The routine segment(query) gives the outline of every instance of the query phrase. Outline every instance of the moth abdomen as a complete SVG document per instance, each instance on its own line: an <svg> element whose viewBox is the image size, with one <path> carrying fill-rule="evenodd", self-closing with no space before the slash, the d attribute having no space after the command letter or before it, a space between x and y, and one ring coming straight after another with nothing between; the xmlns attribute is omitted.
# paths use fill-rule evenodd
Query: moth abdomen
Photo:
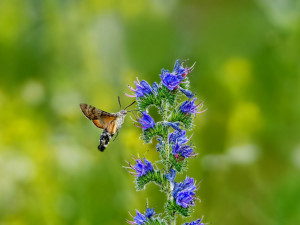
<svg viewBox="0 0 300 225"><path fill-rule="evenodd" d="M112 138L114 134L110 133L105 129L104 130L100 137L100 143L98 147L98 149L102 152L104 151L108 144L111 138Z"/></svg>

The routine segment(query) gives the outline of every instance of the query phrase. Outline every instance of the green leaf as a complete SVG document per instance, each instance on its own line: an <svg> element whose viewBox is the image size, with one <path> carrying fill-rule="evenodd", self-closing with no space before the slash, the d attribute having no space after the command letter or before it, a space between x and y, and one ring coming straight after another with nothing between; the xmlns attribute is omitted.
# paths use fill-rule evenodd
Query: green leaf
<svg viewBox="0 0 300 225"><path fill-rule="evenodd" d="M180 207L182 206L177 205L175 200L171 201L168 201L166 205L165 206L167 213L172 217L176 216L175 215L175 214L179 214L183 216L184 217L189 217L192 212L192 208L190 207L186 208Z"/></svg>
<svg viewBox="0 0 300 225"><path fill-rule="evenodd" d="M185 170L186 170L187 166L187 162L185 158L181 156L180 155L177 159L173 154L170 154L169 159L170 164L172 165L177 172L181 172Z"/></svg>
<svg viewBox="0 0 300 225"><path fill-rule="evenodd" d="M188 90L190 86L190 82L188 77L187 77L180 83L180 87L184 89Z"/></svg>
<svg viewBox="0 0 300 225"><path fill-rule="evenodd" d="M170 105L170 106L174 106L174 105L176 101L176 95L178 91L177 89L172 91L171 91L166 87L164 85L160 84L160 86L158 90L158 97L162 100L167 100Z"/></svg>
<svg viewBox="0 0 300 225"><path fill-rule="evenodd" d="M137 104L140 111L146 111L148 107L152 106L153 105L157 106L159 109L161 106L161 99L157 97L158 96L153 93L146 95L143 97L138 98L137 100Z"/></svg>
<svg viewBox="0 0 300 225"><path fill-rule="evenodd" d="M146 111L148 107L152 106L156 106L158 108L162 111L162 105L163 101L167 100L170 105L170 106L174 106L176 101L176 97L178 92L178 90L175 90L171 91L166 87L160 83L158 87L157 93L152 92L151 94L148 94L144 96L137 99L137 104L140 111Z"/></svg>
<svg viewBox="0 0 300 225"><path fill-rule="evenodd" d="M159 170L158 171L154 171L150 172L143 176L139 177L136 178L136 184L137 190L143 190L148 183L153 182L158 185L164 190L167 185L168 181L164 175L163 176Z"/></svg>
<svg viewBox="0 0 300 225"><path fill-rule="evenodd" d="M187 114L182 113L179 109L174 109L172 112L169 120L171 121L169 122L181 122L184 126L186 129L190 129L192 128L193 120L192 114L185 113Z"/></svg>
<svg viewBox="0 0 300 225"><path fill-rule="evenodd" d="M167 225L167 224L163 219L157 218L150 218L152 219L148 219L148 221L144 224L151 225Z"/></svg>
<svg viewBox="0 0 300 225"><path fill-rule="evenodd" d="M145 141L145 143L150 143L154 137L158 136L162 137L166 137L168 134L168 129L169 127L162 122L157 122L154 127L144 130L142 135L141 139Z"/></svg>

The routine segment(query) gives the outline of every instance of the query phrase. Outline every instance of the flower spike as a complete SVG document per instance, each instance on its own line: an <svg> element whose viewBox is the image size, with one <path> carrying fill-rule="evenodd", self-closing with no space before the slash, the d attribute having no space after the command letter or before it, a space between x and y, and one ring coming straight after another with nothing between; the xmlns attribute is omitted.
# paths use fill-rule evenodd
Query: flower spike
<svg viewBox="0 0 300 225"><path fill-rule="evenodd" d="M191 67L184 66L184 61L176 60L174 67L170 70L164 69L161 70L159 82L147 83L148 81L136 79L133 87L129 86L130 94L125 95L136 98L137 105L137 109L131 110L133 114L132 118L136 126L142 129L142 135L139 137L146 143L150 143L156 139L155 147L160 158L153 164L144 157L133 157L134 163L124 168L135 177L136 191L144 190L149 183L153 183L159 186L161 191L166 194L167 200L164 208L166 212L156 214L153 208L149 208L147 199L147 204L146 209L143 213L137 210L135 216L129 215L133 218L127 221L128 224L141 225L163 225L174 224L178 215L185 217L189 217L197 200L196 193L199 187L194 180L194 178L187 177L182 181L175 182L176 174L184 172L190 159L198 154L194 150L195 147L190 143L191 135L187 135L187 131L191 129L194 125L194 118L197 113L201 113L200 109L203 107L203 103L195 104L197 98L190 88L190 80L188 75L193 71L195 63ZM153 105L163 119L155 122L151 114ZM192 222L184 223L184 225L204 225L201 218ZM140 111L139 118L133 111ZM186 98L180 103L177 102L182 98Z"/></svg>

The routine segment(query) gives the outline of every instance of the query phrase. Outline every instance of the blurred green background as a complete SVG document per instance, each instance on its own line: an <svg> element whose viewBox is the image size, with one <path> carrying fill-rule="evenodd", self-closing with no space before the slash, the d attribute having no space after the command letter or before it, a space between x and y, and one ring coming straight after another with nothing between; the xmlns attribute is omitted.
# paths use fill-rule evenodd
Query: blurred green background
<svg viewBox="0 0 300 225"><path fill-rule="evenodd" d="M122 94L128 92L127 84L131 85L137 76L150 82L158 81L161 68L172 69L176 58L189 59L187 66L197 62L191 77L192 90L205 102L206 113L197 115L192 141L196 145L199 158L191 159L188 174L201 183L197 196L202 200L197 204L192 220L204 216L204 221L210 224L235 225L295 225L300 224L300 137L300 0L121 0L29 0L25 1L5 0L0 2L0 198L0 225L20 225L27 224L64 225L125 224L130 217L128 211L134 214L134 209L145 210L147 199L156 212L161 212L165 198L157 186L150 184L145 191L135 192L133 179L122 167L132 154L146 155L150 160L156 160L155 144L144 146L139 138L140 132L128 116L116 141L111 143L104 153L98 152L97 147L101 131L85 118L79 108L79 103L85 102L110 112L119 111L117 96L120 95L124 106L133 101ZM188 221L179 218L178 225Z"/></svg>

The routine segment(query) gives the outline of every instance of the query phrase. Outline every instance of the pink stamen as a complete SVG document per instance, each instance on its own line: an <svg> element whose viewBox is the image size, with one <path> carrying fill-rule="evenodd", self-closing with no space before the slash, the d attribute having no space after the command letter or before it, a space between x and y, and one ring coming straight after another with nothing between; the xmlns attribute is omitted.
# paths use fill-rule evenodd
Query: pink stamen
<svg viewBox="0 0 300 225"><path fill-rule="evenodd" d="M128 87L131 91L136 92L136 90L130 86L128 84Z"/></svg>
<svg viewBox="0 0 300 225"><path fill-rule="evenodd" d="M191 67L187 68L190 72L193 71L194 67L196 63L196 61Z"/></svg>
<svg viewBox="0 0 300 225"><path fill-rule="evenodd" d="M131 120L135 122L136 123L138 123L138 121L137 121L130 116Z"/></svg>
<svg viewBox="0 0 300 225"><path fill-rule="evenodd" d="M202 113L206 111L207 109L204 110L199 112L195 112L198 113Z"/></svg>
<svg viewBox="0 0 300 225"><path fill-rule="evenodd" d="M137 159L138 158L134 155L132 155L132 158L135 162Z"/></svg>
<svg viewBox="0 0 300 225"><path fill-rule="evenodd" d="M145 121L143 121L144 124L148 125L152 124L150 123L152 122L148 123Z"/></svg>
<svg viewBox="0 0 300 225"><path fill-rule="evenodd" d="M203 106L203 103L201 102L195 106L198 107L196 108L201 107Z"/></svg>
<svg viewBox="0 0 300 225"><path fill-rule="evenodd" d="M193 134L187 139L188 141L189 142L193 135Z"/></svg>
<svg viewBox="0 0 300 225"><path fill-rule="evenodd" d="M138 83L140 86L140 82L137 76L136 78Z"/></svg>
<svg viewBox="0 0 300 225"><path fill-rule="evenodd" d="M133 98L137 97L134 95L130 95L124 92L124 94L128 97L135 97Z"/></svg>

